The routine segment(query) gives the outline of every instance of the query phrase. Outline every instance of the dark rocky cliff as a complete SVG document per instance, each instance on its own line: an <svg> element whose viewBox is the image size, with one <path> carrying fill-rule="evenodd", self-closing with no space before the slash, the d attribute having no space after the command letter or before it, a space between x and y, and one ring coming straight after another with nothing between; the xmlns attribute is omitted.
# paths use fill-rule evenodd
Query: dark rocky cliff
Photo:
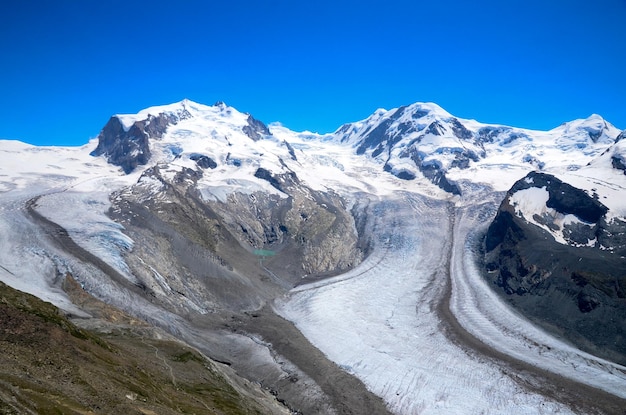
<svg viewBox="0 0 626 415"><path fill-rule="evenodd" d="M625 364L626 355L626 223L619 220L606 221L607 208L592 196L548 174L530 173L527 177L515 183L504 199L485 237L485 269L487 277L506 300L540 325L589 352ZM546 230L518 215L510 202L510 197L517 192L531 187L546 188L549 194L547 206L562 214L572 214L584 221L585 225L573 226L568 235L570 244L560 243ZM595 244L578 244L574 241L589 241L595 239ZM545 222L548 227L557 225Z"/></svg>
<svg viewBox="0 0 626 415"><path fill-rule="evenodd" d="M161 175L161 165L146 169L137 184L112 196L113 206L109 215L125 227L127 233L136 243L132 253L128 253L125 259L146 290L174 309L195 312L195 308L185 309L189 298L202 299L197 306L211 310L224 309L240 310L260 307L270 292L292 287L304 281L302 277L345 271L360 263L368 248L359 238L352 212L346 208L343 200L332 192L319 192L306 187L293 172L275 173L259 167L255 177L266 181L283 195L258 191L249 194L234 192L223 200L205 199L195 183L211 171L199 167L195 170L185 168L171 180ZM162 290L153 273L169 277L165 297L157 295ZM192 275L203 275L202 281L197 281ZM155 183L160 183L160 189L155 191Z"/></svg>
<svg viewBox="0 0 626 415"><path fill-rule="evenodd" d="M617 151L616 150L611 158L612 167L616 169L621 170L626 176L626 153ZM626 142L626 130L623 130L618 136L615 141L616 146L617 148L618 143L622 142Z"/></svg>
<svg viewBox="0 0 626 415"><path fill-rule="evenodd" d="M115 116L110 118L98 137L99 142L97 148L90 154L94 156L99 156L104 155L110 163L121 167L125 173L130 173L139 165L143 165L147 163L151 155L149 147L149 138L142 126L135 123L127 132L119 119Z"/></svg>
<svg viewBox="0 0 626 415"><path fill-rule="evenodd" d="M256 119L248 114L247 123L242 129L245 134L253 140L256 141L263 139L264 137L271 136L272 134L264 123Z"/></svg>
<svg viewBox="0 0 626 415"><path fill-rule="evenodd" d="M162 113L157 116L149 115L146 119L134 122L127 130L117 116L111 117L98 136L98 145L91 155L96 156L105 156L110 163L121 167L127 174L131 172L139 165L145 165L150 159L151 155L149 143L150 139L157 139L162 137L168 126L191 116L185 109L179 115Z"/></svg>

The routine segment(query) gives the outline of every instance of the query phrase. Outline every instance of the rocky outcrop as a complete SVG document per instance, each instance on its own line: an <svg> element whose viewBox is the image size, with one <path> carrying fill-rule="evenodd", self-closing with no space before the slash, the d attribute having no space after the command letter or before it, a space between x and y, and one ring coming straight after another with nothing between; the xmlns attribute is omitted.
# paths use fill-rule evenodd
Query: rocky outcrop
<svg viewBox="0 0 626 415"><path fill-rule="evenodd" d="M603 204L583 191L568 184L551 175L543 173L531 172L523 179L516 182L509 191L501 205L498 214L489 228L486 239L486 245L487 251L491 251L498 245L505 242L506 238L512 236L506 233L513 229L515 234L522 224L528 224L523 212L517 212L511 201L511 197L519 191L534 188L547 190L548 196L545 204L546 208L551 209L556 212L550 212L545 215L556 218L555 213L565 215L571 214L583 221L595 226L586 226L594 230L589 236L597 237L602 234L601 229L607 225L600 221L608 210ZM534 214L533 219L541 224L545 223L549 227L556 227L560 226L553 223L546 223L547 219ZM570 233L575 232L570 229Z"/></svg>
<svg viewBox="0 0 626 415"><path fill-rule="evenodd" d="M271 133L265 124L248 114L247 125L243 126L242 131L255 142L273 134Z"/></svg>
<svg viewBox="0 0 626 415"><path fill-rule="evenodd" d="M442 120L437 120L424 124L425 119L431 119L429 110L424 108L403 106L394 111L390 116L358 133L360 135L356 149L356 154L365 154L370 152L372 158L378 158L384 161L383 169L401 179L406 180L412 180L416 179L416 173L404 167L402 159L410 159L416 168L431 182L442 189L453 194L460 194L460 188L446 177L446 168L440 164L424 160L430 155L419 150L421 142L428 136L441 136L446 134L446 128L443 124L449 125L450 132L457 140L473 140L473 134L457 119L452 117L446 123ZM460 147L456 148L440 148L441 153L450 153L454 155L452 165L447 167L468 168L470 160L478 160L476 153L471 150ZM345 124L337 133L345 135L340 141L345 141L354 131L354 127ZM399 151L395 157L394 153L398 150L399 142L410 136L416 136Z"/></svg>
<svg viewBox="0 0 626 415"><path fill-rule="evenodd" d="M254 177L267 182L280 192L257 191L250 193L231 192L225 199L205 199L198 188L198 182L207 171L199 166L195 169L184 168L174 176L161 173L168 165L157 165L146 170L135 185L113 195L110 215L124 226L130 237L137 242L132 253L128 253L125 259L133 273L151 297L178 313L203 313L221 310L239 311L259 308L273 290L289 288L302 281L303 276L342 272L360 263L365 253L352 214L340 197L331 192L318 192L303 185L293 171L276 173L259 167Z"/></svg>
<svg viewBox="0 0 626 415"><path fill-rule="evenodd" d="M410 158L422 174L434 184L443 190L452 194L460 195L461 191L457 184L447 178L445 174L445 171L440 164L432 161L428 162L425 162L426 155L420 152L414 147L409 147L400 154L400 158ZM405 178L401 175L405 172L401 171L393 174L402 179L409 180L415 179L415 175L409 173L405 173ZM455 160L458 160L460 165L465 165L470 162L463 162L463 160L467 160L466 154L461 153L457 153ZM390 165L386 163L385 170L394 172Z"/></svg>
<svg viewBox="0 0 626 415"><path fill-rule="evenodd" d="M267 260L268 267L276 267L287 273L288 278L300 277L304 274L334 273L347 270L360 262L364 256L359 244L359 238L352 215L345 207L345 202L337 195L331 192L317 192L302 184L294 172L286 172L277 174L260 167L255 173L255 177L265 180L286 196L270 195L258 192L251 195L237 194L230 195L226 203L210 203L226 219L232 233L242 242L254 249L269 250L278 254Z"/></svg>
<svg viewBox="0 0 626 415"><path fill-rule="evenodd" d="M91 155L96 156L105 156L110 164L119 166L128 174L138 166L147 164L151 156L149 140L161 138L169 125L175 124L180 120L192 116L185 110L177 114L162 113L157 116L149 115L144 120L135 121L128 129L123 123L118 116L111 117L98 136L98 145Z"/></svg>
<svg viewBox="0 0 626 415"><path fill-rule="evenodd" d="M487 277L507 301L544 327L572 341L584 350L622 363L626 363L626 304L626 223L618 219L606 220L607 208L592 195L563 182L551 175L533 172L515 184L507 193L485 236L485 269ZM520 197L541 194L546 191L545 214L531 214L520 207ZM538 188L539 192L518 193ZM561 220L566 214L571 222Z"/></svg>
<svg viewBox="0 0 626 415"><path fill-rule="evenodd" d="M288 142L287 141L283 141L283 143L287 148L290 155L290 158L294 161L298 161L295 151L295 150L292 145Z"/></svg>
<svg viewBox="0 0 626 415"><path fill-rule="evenodd" d="M626 161L624 161L621 157L613 156L611 159L612 164L613 168L623 171L626 176Z"/></svg>
<svg viewBox="0 0 626 415"><path fill-rule="evenodd" d="M611 163L613 168L620 170L626 175L626 130L624 130L617 137L613 146L613 153L611 157Z"/></svg>
<svg viewBox="0 0 626 415"><path fill-rule="evenodd" d="M214 169L218 166L217 165L216 161L212 158L205 155L200 154L196 153L192 153L189 157L191 160L195 161L198 166L203 169Z"/></svg>
<svg viewBox="0 0 626 415"><path fill-rule="evenodd" d="M105 156L109 163L119 166L128 174L134 170L137 166L146 164L150 158L151 154L149 146L149 139L148 135L144 130L141 124L136 123L126 131L120 119L114 116L110 118L98 137L99 142L97 148L90 154L93 156Z"/></svg>
<svg viewBox="0 0 626 415"><path fill-rule="evenodd" d="M400 118L401 118L405 111L406 107L400 107L388 118L379 124L375 126L372 130L367 132L362 139L356 151L357 154L364 154L369 149L379 148L382 153L382 148L387 148L388 151L395 143L395 142L401 138L401 134L398 131L393 133L389 131L392 124ZM406 125L402 132L406 133L407 128Z"/></svg>

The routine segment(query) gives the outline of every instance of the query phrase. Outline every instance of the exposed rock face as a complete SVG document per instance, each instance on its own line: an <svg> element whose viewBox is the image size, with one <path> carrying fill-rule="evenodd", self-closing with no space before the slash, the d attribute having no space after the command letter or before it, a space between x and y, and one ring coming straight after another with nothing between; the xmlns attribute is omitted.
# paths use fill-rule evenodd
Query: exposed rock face
<svg viewBox="0 0 626 415"><path fill-rule="evenodd" d="M474 134L470 131L457 119L452 117L444 123L449 127L445 128L443 120L432 121L425 125L425 121L431 119L429 110L404 106L397 109L390 116L379 123L360 133L359 145L356 149L356 154L365 154L370 152L372 157L384 160L384 170L403 180L412 180L416 178L416 174L412 171L396 166L402 164L402 159L410 159L421 173L434 184L446 191L455 194L460 194L460 188L446 177L446 168L440 163L434 163L430 160L424 160L430 155L419 150L421 142L428 136L443 136L449 129L449 134L458 140L474 142ZM470 149L461 147L455 148L441 148L442 153L451 153L454 159L448 168L456 167L461 168L468 168L470 160L478 161L478 155ZM413 136L417 136L405 145L401 151L394 155L401 141ZM337 132L347 137L353 132L349 124Z"/></svg>
<svg viewBox="0 0 626 415"><path fill-rule="evenodd" d="M113 204L109 216L124 225L129 236L137 242L133 251L128 253L125 260L147 294L166 308L181 314L193 313L204 314L220 310L237 310L258 307L262 304L262 288L257 284L246 283L232 265L237 263L238 269L255 276L251 271L255 258L240 247L236 240L227 232L222 220L202 202L192 184L202 175L201 171L185 169L171 180L165 178L158 165L144 173L137 184L113 195Z"/></svg>
<svg viewBox="0 0 626 415"><path fill-rule="evenodd" d="M488 278L499 288L509 302L545 327L573 341L580 347L592 353L624 363L626 362L626 339L623 335L626 331L626 223L618 219L606 220L608 209L592 196L548 174L531 173L515 184L507 194L485 237L485 261ZM523 203L533 203L520 197L546 197L544 213L540 214L524 208Z"/></svg>
<svg viewBox="0 0 626 415"><path fill-rule="evenodd" d="M141 125L134 124L127 132L119 119L115 116L110 119L101 132L98 137L99 143L97 147L92 153L93 157L102 155L106 156L109 163L119 166L127 173L132 172L137 166L146 164L150 158L150 153L148 136Z"/></svg>
<svg viewBox="0 0 626 415"><path fill-rule="evenodd" d="M251 180L270 183L277 191L230 192L222 197L206 197L211 190L201 189L203 176L214 174L214 170L184 167L174 174L171 165L165 163L147 169L136 184L112 195L109 216L125 227L125 232L135 243L132 251L126 252L124 258L145 298L162 308L184 317L212 333L210 342L192 343L216 360L230 364L233 369L276 393L280 403L284 399L303 413L333 413L324 406L327 398L318 392L311 398L312 385L302 371L289 367L289 377L280 368L259 363L258 357L248 349L243 337L257 333L268 335L266 329L273 332L276 325L262 310L264 305L281 296L294 286L328 273L340 272L360 262L366 249L361 243L351 209L345 206L343 200L332 193L317 192L303 185L293 171L274 172L260 167ZM265 341L281 341L284 335L292 348L296 338L279 328L278 336Z"/></svg>
<svg viewBox="0 0 626 415"><path fill-rule="evenodd" d="M386 147L388 151L398 140L402 138L402 133L406 133L410 126L403 124L402 128L395 132L389 132L390 128L394 122L401 118L405 111L406 107L400 107L388 118L379 124L365 135L357 149L357 154L364 154L367 149L372 149L376 148L375 152L382 152Z"/></svg>
<svg viewBox="0 0 626 415"><path fill-rule="evenodd" d="M111 117L98 136L98 145L92 153L93 156L106 156L109 163L119 166L128 174L138 166L147 164L151 156L150 145L150 139L156 139L161 138L170 124L175 124L180 120L191 116L186 110L179 114L170 114L162 113L157 116L149 115L143 120L135 121L130 128L126 128L118 116Z"/></svg>
<svg viewBox="0 0 626 415"><path fill-rule="evenodd" d="M453 194L460 195L461 193L460 189L457 184L449 180L445 175L445 171L439 163L433 162L425 162L424 159L426 155L418 151L414 146L400 153L400 158L410 158L419 169L421 173L433 183L445 191ZM457 153L457 158L454 160L458 160L460 166L468 167L469 163L462 153ZM402 179L412 179L416 176L408 177L402 177L398 174L395 174ZM391 171L390 165L386 165L386 170Z"/></svg>
<svg viewBox="0 0 626 415"><path fill-rule="evenodd" d="M237 225L233 228L233 232L239 235L239 240L247 240L251 247L275 250L282 254L271 258L267 263L289 271L289 277L297 277L306 274L315 274L344 271L356 265L362 260L363 252L359 245L359 239L352 216L339 196L331 192L317 192L303 185L293 172L278 174L259 168L254 176L264 179L288 196L284 198L259 194L253 196L233 195L228 204L219 207L223 214L232 215ZM299 258L297 262L299 266L294 267L293 258Z"/></svg>
<svg viewBox="0 0 626 415"><path fill-rule="evenodd" d="M196 163L200 168L207 169L207 168L214 169L217 167L217 163L212 158L205 155L199 154L191 154L189 158L194 161L196 162Z"/></svg>
<svg viewBox="0 0 626 415"><path fill-rule="evenodd" d="M621 157L613 156L612 159L611 158L613 168L620 170L622 170L626 176L626 165L625 161L620 158Z"/></svg>
<svg viewBox="0 0 626 415"><path fill-rule="evenodd" d="M114 203L110 215L124 225L131 238L138 242L125 259L148 293L178 313L203 313L224 309L235 311L259 308L273 290L289 288L302 280L303 276L344 271L361 262L365 249L360 243L354 219L341 198L331 193L316 192L303 185L293 172L276 174L259 167L256 177L267 181L283 195L258 191L248 194L233 192L224 200L204 200L196 185L204 170L185 168L174 177L164 175L158 165L147 170L136 185L111 196Z"/></svg>
<svg viewBox="0 0 626 415"><path fill-rule="evenodd" d="M611 157L611 163L613 168L623 171L626 176L626 130L622 131L616 139L612 149L613 149L613 153Z"/></svg>
<svg viewBox="0 0 626 415"><path fill-rule="evenodd" d="M248 115L247 124L242 129L243 132L254 141L257 141L265 137L273 135L272 134L264 123L251 116L253 115Z"/></svg>
<svg viewBox="0 0 626 415"><path fill-rule="evenodd" d="M592 230L592 233L584 236L601 237L606 234L606 223L600 221L609 210L597 200L583 191L563 182L552 175L541 173L531 172L523 179L516 182L510 190L501 205L499 213L490 227L486 240L487 251L491 251L505 240L511 224L515 234L518 228L513 218L522 216L518 222L527 223L528 218L523 218L524 212L516 210L511 203L511 197L518 192L528 189L546 189L548 196L545 206L554 211L547 211L543 217L533 213L533 219L539 223L555 229L560 227L557 223L547 221L556 219L555 213L565 215L571 214L593 226L586 226ZM580 238L571 235L577 230L572 226L564 225L567 234L575 240Z"/></svg>
<svg viewBox="0 0 626 415"><path fill-rule="evenodd" d="M298 161L297 157L296 156L295 150L287 141L283 141L283 143L287 148L289 152L290 156L293 161Z"/></svg>

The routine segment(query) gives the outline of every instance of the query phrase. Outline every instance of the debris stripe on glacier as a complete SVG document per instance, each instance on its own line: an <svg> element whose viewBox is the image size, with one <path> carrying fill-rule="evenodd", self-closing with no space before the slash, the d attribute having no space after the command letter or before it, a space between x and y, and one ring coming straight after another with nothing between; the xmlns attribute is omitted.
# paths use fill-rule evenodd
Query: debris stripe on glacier
<svg viewBox="0 0 626 415"><path fill-rule="evenodd" d="M376 255L382 256L377 267L367 262L350 272L351 278L335 280L332 284L304 286L292 291L288 298L276 304L277 310L296 325L308 339L341 367L360 378L375 393L384 398L391 410L399 414L448 414L489 413L501 414L570 413L567 408L540 395L528 392L507 376L494 364L468 353L449 341L440 329L440 322L435 309L446 282L448 254L451 248L450 230L443 239L441 230L451 227L445 202L439 202L417 195L404 194L403 198L385 202L384 209L379 210L380 216L375 218L378 235L374 248Z"/></svg>
<svg viewBox="0 0 626 415"><path fill-rule="evenodd" d="M482 276L476 261L476 251L478 240L488 224L482 224L479 218L481 208L476 204L474 208L466 206L459 209L460 217L454 230L457 243L452 253L451 267L452 297L450 303L451 309L461 325L487 345L516 359L576 381L605 391L621 398L626 398L626 367L594 356L577 349L557 339L534 325L524 317L504 303L492 290Z"/></svg>
<svg viewBox="0 0 626 415"><path fill-rule="evenodd" d="M76 315L85 315L70 300L60 287L59 274L71 270L68 259L48 244L37 225L33 224L26 214L26 203L35 197L40 197L39 201L66 192L78 194L99 189L106 193L105 187L117 184L121 186L131 181L133 177L122 177L114 166L108 165L105 160L95 159L88 155L89 149L95 146L95 141L80 147L37 147L16 141L0 140L0 192L3 196L0 200L0 264L0 279L11 287L34 295ZM76 224L83 213L84 204L68 201L56 207L51 211L67 218L67 222ZM102 222L108 220L102 211L101 231L108 232L115 228L114 224Z"/></svg>
<svg viewBox="0 0 626 415"><path fill-rule="evenodd" d="M67 269L68 265L64 258L49 250L47 246L43 243L39 228L26 218L22 209L23 201L17 202L3 201L0 207L1 212L0 219L0 274L0 280L13 288L36 296L76 315L82 316L86 315L70 301L67 295L61 288L57 280L59 270Z"/></svg>

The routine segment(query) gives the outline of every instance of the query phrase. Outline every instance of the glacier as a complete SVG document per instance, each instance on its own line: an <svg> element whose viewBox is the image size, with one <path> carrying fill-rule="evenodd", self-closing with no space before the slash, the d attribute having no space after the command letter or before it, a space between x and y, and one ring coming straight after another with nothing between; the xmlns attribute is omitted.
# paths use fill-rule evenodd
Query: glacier
<svg viewBox="0 0 626 415"><path fill-rule="evenodd" d="M362 232L368 236L371 250L362 262L347 272L310 282L302 275L303 282L283 291L268 305L278 314L294 324L309 341L341 369L358 378L396 414L465 414L469 413L518 414L578 413L572 392L556 390L552 376L626 401L626 368L581 351L537 327L505 303L486 282L476 261L481 239L505 191L523 175L540 167L586 191L599 193L613 218L626 218L626 177L621 170L610 167L610 156L623 154L624 141L616 141L619 131L597 115L567 123L546 133L457 119L435 104L415 104L401 109L379 110L368 119L342 126L336 133L325 135L293 132L278 124L269 125L270 135L256 141L244 132L251 118L224 104L206 106L188 101L147 109L137 114L117 115L126 132L136 123L166 112L178 115L177 123L169 126L163 136L150 142L152 161L127 175L103 156L92 157L96 142L74 148L39 148L12 141L0 141L0 280L51 302L74 316L90 318L69 300L61 287L64 272L82 275L81 285L93 295L157 325L213 356L228 356L226 351L259 364L256 374L298 372L287 359L275 356L271 343L247 333L215 332L183 314L159 307L132 291L137 279L127 261L137 242L128 236L123 225L111 219L112 195L139 184L145 198L162 198L164 186L198 167L192 155L204 155L216 161L216 167L190 184L207 202L225 202L231 194L267 193L284 199L287 195L254 174L259 169L293 173L312 190L336 193L346 200L348 210L365 203L368 214ZM106 274L64 252L47 239L27 213L29 200L38 213L65 229L76 244L113 268L127 282L111 281ZM423 151L422 166L435 165L461 192L453 195L427 177L407 154ZM171 294L168 277L147 264L162 297ZM190 297L186 308L208 319L213 311ZM315 396L325 395L305 373L297 373ZM165 183L143 174L152 167L160 168ZM399 177L402 171L412 173L412 181ZM335 409L323 406L327 414ZM470 155L460 161L459 154Z"/></svg>

